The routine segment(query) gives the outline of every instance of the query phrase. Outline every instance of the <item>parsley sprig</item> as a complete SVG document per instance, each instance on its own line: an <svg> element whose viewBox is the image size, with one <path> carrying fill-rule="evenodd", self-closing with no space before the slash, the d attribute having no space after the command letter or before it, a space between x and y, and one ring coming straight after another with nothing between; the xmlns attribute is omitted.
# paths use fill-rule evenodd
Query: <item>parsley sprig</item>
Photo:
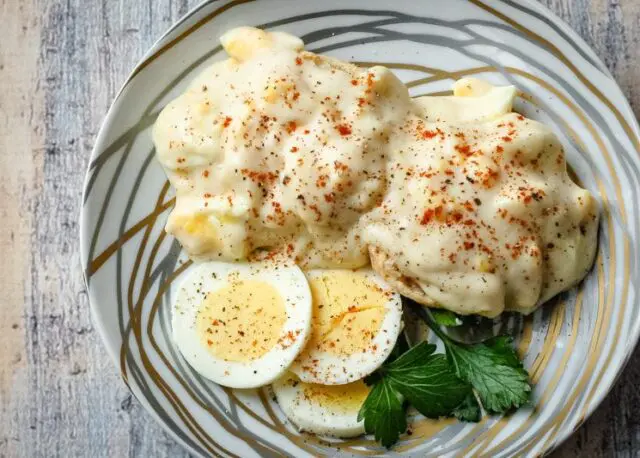
<svg viewBox="0 0 640 458"><path fill-rule="evenodd" d="M363 420L366 432L372 434L384 447L391 447L407 429L406 409L409 404L426 417L433 418L454 416L462 421L477 422L482 418L482 408L490 414L501 414L520 407L529 401L531 392L529 377L513 347L511 337L499 336L474 345L461 344L449 338L426 313L418 314L443 342L446 354L436 354L436 345L423 342L409 349L407 343L401 338L392 354L382 367L364 381L373 386L358 415L358 420Z"/></svg>
<svg viewBox="0 0 640 458"><path fill-rule="evenodd" d="M365 432L373 433L376 439L385 447L393 445L407 428L406 417L406 401L426 417L435 418L448 415L463 402L471 390L470 386L458 378L443 354L434 354L437 346L423 342L409 350L390 363L383 365L377 374L377 378L370 393L358 414L358 421L364 419Z"/></svg>
<svg viewBox="0 0 640 458"><path fill-rule="evenodd" d="M447 357L459 377L471 384L476 391L484 408L490 413L500 414L520 407L529 401L531 389L527 372L513 349L511 336L500 336L472 346L462 345L449 340L445 341L445 345Z"/></svg>

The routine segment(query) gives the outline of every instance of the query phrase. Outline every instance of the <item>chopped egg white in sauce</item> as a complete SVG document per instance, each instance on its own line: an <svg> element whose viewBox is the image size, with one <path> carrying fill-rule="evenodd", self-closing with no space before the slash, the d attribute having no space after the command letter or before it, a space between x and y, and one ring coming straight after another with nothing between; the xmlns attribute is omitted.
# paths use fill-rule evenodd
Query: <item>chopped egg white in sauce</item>
<svg viewBox="0 0 640 458"><path fill-rule="evenodd" d="M397 291L427 305L446 308L461 314L478 314L493 317L508 309L528 314L544 301L579 282L591 268L596 248L598 209L593 196L570 180L561 143L547 126L512 112L515 87L495 87L472 78L456 82L453 96L411 98L405 85L388 68L377 66L367 69L304 51L302 41L290 35L244 27L230 31L220 39L230 57L209 67L197 77L188 90L162 110L152 133L158 157L176 191L177 200L166 227L194 260L253 261L285 256L305 269L357 268L369 265Z"/></svg>

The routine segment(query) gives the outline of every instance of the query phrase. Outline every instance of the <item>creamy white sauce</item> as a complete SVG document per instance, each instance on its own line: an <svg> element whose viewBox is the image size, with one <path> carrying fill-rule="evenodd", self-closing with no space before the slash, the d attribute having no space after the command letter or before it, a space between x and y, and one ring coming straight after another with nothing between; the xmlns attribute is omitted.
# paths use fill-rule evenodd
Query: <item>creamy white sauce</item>
<svg viewBox="0 0 640 458"><path fill-rule="evenodd" d="M416 290L419 301L466 314L474 312L493 317L506 309L528 313L544 301L583 278L594 260L598 214L595 198L569 179L561 145L548 127L510 111L515 92L514 87L496 88L476 80L460 80L454 88L454 96L410 99L407 88L388 69L379 66L366 69L303 51L302 41L289 35L240 27L221 38L230 59L215 64L198 76L187 92L169 104L160 114L153 133L158 157L176 191L177 200L166 227L194 259L243 260L285 255L307 268L324 267L356 268L370 263L369 251L387 259L378 269L385 278Z"/></svg>

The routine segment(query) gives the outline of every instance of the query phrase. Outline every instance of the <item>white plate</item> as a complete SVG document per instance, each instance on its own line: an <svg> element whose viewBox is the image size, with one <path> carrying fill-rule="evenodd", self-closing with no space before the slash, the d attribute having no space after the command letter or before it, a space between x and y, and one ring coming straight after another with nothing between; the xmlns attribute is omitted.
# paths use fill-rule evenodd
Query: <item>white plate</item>
<svg viewBox="0 0 640 458"><path fill-rule="evenodd" d="M342 455L381 454L411 456L533 456L550 449L569 435L601 402L633 350L640 330L638 291L640 172L638 125L625 98L602 63L579 37L548 11L533 1L458 0L440 1L327 0L319 1L264 0L258 1L219 1L200 5L174 26L154 45L129 78L111 108L98 137L87 176L81 226L82 259L95 323L133 393L160 423L195 454L205 456ZM176 241L162 231L173 198L164 174L155 160L149 129L160 109L185 88L191 78L212 61L224 58L217 39L224 31L243 24L286 31L304 38L310 50L365 64L382 63L394 69L416 95L448 90L454 78L472 74L498 84L515 84L521 91L515 108L554 127L566 147L568 160L585 187L598 196L604 208L596 266L580 287L564 294L527 319L513 318L508 325L534 381L533 405L505 418L491 417L476 425L415 418L412 435L406 437L389 453L367 438L348 441L327 441L299 433L286 420L266 392L226 390L202 379L183 361L169 338L171 282L189 266Z"/></svg>

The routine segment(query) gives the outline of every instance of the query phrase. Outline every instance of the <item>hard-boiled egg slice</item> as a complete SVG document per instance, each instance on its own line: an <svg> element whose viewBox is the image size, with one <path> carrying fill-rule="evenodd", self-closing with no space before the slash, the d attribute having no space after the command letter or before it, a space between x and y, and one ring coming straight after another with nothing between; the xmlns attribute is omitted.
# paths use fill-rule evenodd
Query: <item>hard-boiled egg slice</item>
<svg viewBox="0 0 640 458"><path fill-rule="evenodd" d="M208 262L195 267L182 283L173 304L172 324L174 340L183 356L193 368L205 377L221 385L234 388L253 388L268 384L283 374L304 347L310 332L311 310L311 296L307 281L302 271L295 265L277 265L272 263L242 264Z"/></svg>
<svg viewBox="0 0 640 458"><path fill-rule="evenodd" d="M334 386L315 384L301 382L294 374L288 373L273 384L273 390L280 406L287 417L301 430L318 434L344 438L357 436L364 433L364 421L357 421L358 413L368 394L371 389L361 380L343 385L334 385Z"/></svg>
<svg viewBox="0 0 640 458"><path fill-rule="evenodd" d="M362 378L371 373L381 365L394 347L402 326L402 308L400 295L391 290L387 284L372 270L314 270L307 273L313 299L312 331L308 344L290 368L303 382L331 385L345 384Z"/></svg>

